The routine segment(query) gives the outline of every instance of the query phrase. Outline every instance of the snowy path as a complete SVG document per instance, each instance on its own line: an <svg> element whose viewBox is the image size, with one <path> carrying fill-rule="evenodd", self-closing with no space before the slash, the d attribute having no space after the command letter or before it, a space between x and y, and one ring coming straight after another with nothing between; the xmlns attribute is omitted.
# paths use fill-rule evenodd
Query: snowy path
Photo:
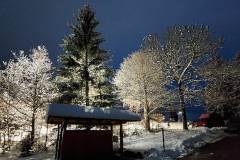
<svg viewBox="0 0 240 160"><path fill-rule="evenodd" d="M161 132L159 133L152 133L144 134L143 137L135 137L137 136L132 137L128 137L124 139L124 146L126 149L138 151L146 151L153 148L162 149L163 149L162 137L162 133ZM199 130L186 131L180 130L165 130L165 145L167 149L172 149L179 145L184 140L190 137L200 134L202 132Z"/></svg>
<svg viewBox="0 0 240 160"><path fill-rule="evenodd" d="M124 140L124 147L129 150L137 152L141 152L144 154L145 160L152 160L169 159L167 160L176 159L179 155L184 155L190 152L195 148L205 145L207 143L211 143L216 141L220 139L224 136L224 133L222 129L215 129L199 128L197 129L192 129L188 131L180 130L165 130L165 146L166 150L164 151L163 152L162 137L162 133L145 133L141 136L137 136L127 137Z"/></svg>
<svg viewBox="0 0 240 160"><path fill-rule="evenodd" d="M210 144L199 149L193 154L182 159L183 160L203 160L201 159L208 160L213 160L211 159L220 160L235 160L240 159L239 157L240 139L240 135L228 135L230 136L226 137L219 141L212 144Z"/></svg>

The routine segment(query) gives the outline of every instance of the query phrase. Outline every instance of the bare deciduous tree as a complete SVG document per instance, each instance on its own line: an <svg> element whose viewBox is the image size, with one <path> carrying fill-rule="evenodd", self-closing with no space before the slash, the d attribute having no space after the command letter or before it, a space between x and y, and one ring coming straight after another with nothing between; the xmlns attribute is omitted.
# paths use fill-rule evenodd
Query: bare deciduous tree
<svg viewBox="0 0 240 160"><path fill-rule="evenodd" d="M157 64L155 64L154 58L154 54L145 50L140 50L130 55L125 59L121 65L119 70L118 70L114 81L119 90L119 94L123 101L128 104L132 104L134 102L138 103L137 110L142 104L144 109L145 129L150 130L150 126L149 117L152 109L153 109L158 105L161 95L161 91L162 87L160 79L161 74L161 70Z"/></svg>
<svg viewBox="0 0 240 160"><path fill-rule="evenodd" d="M180 25L178 26L174 26L169 28L166 35L166 38L162 45L162 50L159 52L160 56L159 60L162 67L164 76L168 82L169 90L175 90L178 95L178 101L179 107L182 111L183 115L183 128L188 129L187 125L186 106L187 101L190 97L192 99L197 92L201 90L201 84L204 80L199 74L199 69L203 66L208 63L211 58L214 55L221 44L221 39L215 38L209 30L208 26L196 25Z"/></svg>
<svg viewBox="0 0 240 160"><path fill-rule="evenodd" d="M225 119L231 118L229 117L233 115L239 110L240 100L240 62L239 55L237 55L234 59L227 61L223 59L224 58L218 56L214 59L207 66L202 69L202 73L205 78L206 78L207 82L207 86L205 90L205 100L209 111L212 112L220 112Z"/></svg>
<svg viewBox="0 0 240 160"><path fill-rule="evenodd" d="M55 94L54 89L55 88L51 80L52 76L51 69L52 71L51 61L49 60L47 51L45 47L40 47L31 50L31 54L29 56L25 55L22 50L19 55L15 55L15 59L5 63L5 69L1 71L3 81L3 85L1 85L1 89L5 94L1 94L1 100L5 103L11 108L15 109L16 115L24 121L26 125L30 126L30 142L32 146L35 139L36 119L38 118L43 119L42 114L41 114L45 109L48 102L52 99Z"/></svg>

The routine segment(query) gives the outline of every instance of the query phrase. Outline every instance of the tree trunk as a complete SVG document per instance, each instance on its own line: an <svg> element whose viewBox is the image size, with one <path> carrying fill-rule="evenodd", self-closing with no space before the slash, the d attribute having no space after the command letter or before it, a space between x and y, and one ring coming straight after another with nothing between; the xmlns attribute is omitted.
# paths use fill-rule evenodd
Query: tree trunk
<svg viewBox="0 0 240 160"><path fill-rule="evenodd" d="M86 106L89 106L89 78L88 63L88 53L86 48L85 59L85 69L84 67L85 71L85 78L84 76L85 80L85 86L86 84L85 89L86 102Z"/></svg>
<svg viewBox="0 0 240 160"><path fill-rule="evenodd" d="M100 99L100 107L103 107L103 98L101 89L100 84L98 86Z"/></svg>
<svg viewBox="0 0 240 160"><path fill-rule="evenodd" d="M87 78L85 82L86 87L85 90L86 102L86 106L89 106L89 82Z"/></svg>
<svg viewBox="0 0 240 160"><path fill-rule="evenodd" d="M7 149L9 152L11 145L11 139L10 126L11 121L10 123L9 121L9 111L7 108L7 117L6 121L7 127L7 139L8 137L7 142Z"/></svg>
<svg viewBox="0 0 240 160"><path fill-rule="evenodd" d="M2 154L5 154L6 150L6 134L4 132L3 137L3 141L2 150Z"/></svg>
<svg viewBox="0 0 240 160"><path fill-rule="evenodd" d="M182 111L183 119L183 128L184 130L188 130L187 121L186 111L184 97L184 93L183 92L181 82L179 85L179 93L180 103L180 107Z"/></svg>
<svg viewBox="0 0 240 160"><path fill-rule="evenodd" d="M151 128L150 127L149 110L149 108L148 101L146 96L145 94L145 98L144 111L144 119L145 129L149 131L150 131Z"/></svg>
<svg viewBox="0 0 240 160"><path fill-rule="evenodd" d="M145 129L149 131L151 130L150 126L149 111L149 107L148 98L147 89L145 84L146 84L144 80L144 119Z"/></svg>
<svg viewBox="0 0 240 160"><path fill-rule="evenodd" d="M46 130L45 143L45 148L47 148L48 138L48 125L47 123Z"/></svg>
<svg viewBox="0 0 240 160"><path fill-rule="evenodd" d="M30 136L30 140L31 148L33 146L35 138L35 111L34 110L32 114L31 127Z"/></svg>
<svg viewBox="0 0 240 160"><path fill-rule="evenodd" d="M9 123L8 121L7 128L7 139L8 137L7 142L7 150L10 151L11 145L11 139L10 128Z"/></svg>
<svg viewBox="0 0 240 160"><path fill-rule="evenodd" d="M149 114L148 116L149 111L148 106L145 105L144 108L144 119L145 123L144 121L145 127L145 129L149 131L150 131L150 123Z"/></svg>

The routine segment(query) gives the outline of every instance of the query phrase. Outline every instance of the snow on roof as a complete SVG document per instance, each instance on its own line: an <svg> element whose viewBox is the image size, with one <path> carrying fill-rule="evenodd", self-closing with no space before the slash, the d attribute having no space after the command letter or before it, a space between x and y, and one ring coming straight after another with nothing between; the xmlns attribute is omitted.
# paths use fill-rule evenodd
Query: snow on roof
<svg viewBox="0 0 240 160"><path fill-rule="evenodd" d="M117 109L115 108L108 108L110 107L104 108L87 106L83 106L66 104L50 104L49 103L47 116L48 122L50 118L57 118L76 119L86 119L103 120L107 120L126 121L140 121L141 119L141 117L137 114L134 113L130 111Z"/></svg>

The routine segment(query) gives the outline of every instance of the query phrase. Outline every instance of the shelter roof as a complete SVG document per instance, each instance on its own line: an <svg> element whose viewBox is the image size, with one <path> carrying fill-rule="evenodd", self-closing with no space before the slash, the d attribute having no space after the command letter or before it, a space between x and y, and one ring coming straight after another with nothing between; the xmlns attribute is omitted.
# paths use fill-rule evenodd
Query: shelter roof
<svg viewBox="0 0 240 160"><path fill-rule="evenodd" d="M124 123L128 121L140 121L141 117L137 114L127 110L123 110L112 107L108 107L104 108L100 107L84 106L65 104L49 104L47 114L47 123L54 124L59 124L63 122L63 121L67 121L67 123L74 124L100 124L98 125L107 124L120 124Z"/></svg>

